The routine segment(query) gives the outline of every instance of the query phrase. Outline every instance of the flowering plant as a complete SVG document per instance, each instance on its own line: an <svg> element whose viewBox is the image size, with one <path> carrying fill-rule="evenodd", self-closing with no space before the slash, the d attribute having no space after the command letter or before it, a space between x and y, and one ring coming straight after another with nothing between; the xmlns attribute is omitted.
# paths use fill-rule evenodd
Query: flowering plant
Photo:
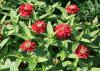
<svg viewBox="0 0 100 71"><path fill-rule="evenodd" d="M1 0L0 3L0 71L100 71L100 61L99 63L100 55L100 24L99 20L100 16L96 13L93 15L93 13L89 7L90 11L89 15L94 16L92 18L94 18L92 20L88 20L88 18L84 19L84 21L82 21L82 19L83 15L81 15L82 13L86 14L83 12L89 9L83 9L86 3L86 0L83 4L79 2L81 1L75 0L76 1L73 0L69 2L66 1L66 2L54 0L46 1L48 0L19 0L16 2L12 0L8 1L9 0ZM95 1L95 2L99 4L99 1ZM97 6L99 8L97 5L95 11L97 10Z"/></svg>

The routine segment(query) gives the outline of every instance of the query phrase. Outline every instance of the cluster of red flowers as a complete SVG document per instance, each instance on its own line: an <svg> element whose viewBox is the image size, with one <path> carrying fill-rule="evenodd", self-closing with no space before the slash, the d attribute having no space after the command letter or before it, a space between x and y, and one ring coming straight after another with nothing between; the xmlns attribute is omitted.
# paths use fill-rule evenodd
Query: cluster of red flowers
<svg viewBox="0 0 100 71"><path fill-rule="evenodd" d="M65 39L71 36L71 34L72 30L70 26L65 23L61 23L63 24L59 24L55 26L54 31L55 32L56 32L55 36L59 39ZM36 34L41 34L45 32L46 32L47 24L43 21L37 20L39 21L35 21L37 22L33 23L31 27L33 32ZM32 14L33 8L34 7L30 4L26 3L27 4L22 4L19 8L19 14L23 17L28 17ZM37 46L35 42L31 42L30 40L28 40L24 41L20 46L20 48L23 52L24 51L30 52L33 51L36 47ZM80 44L76 50L75 53L79 58L87 58L89 55L89 51L87 47L83 45ZM69 5L66 9L66 12L70 14L76 14L79 10L78 6L74 4L71 4L73 5Z"/></svg>

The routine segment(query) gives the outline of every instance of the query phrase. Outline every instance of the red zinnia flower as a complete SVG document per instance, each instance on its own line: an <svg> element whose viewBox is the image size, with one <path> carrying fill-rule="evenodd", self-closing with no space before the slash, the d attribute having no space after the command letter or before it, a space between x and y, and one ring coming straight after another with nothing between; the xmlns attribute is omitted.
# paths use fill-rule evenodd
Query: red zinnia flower
<svg viewBox="0 0 100 71"><path fill-rule="evenodd" d="M33 8L33 6L31 4L28 3L20 5L19 10L20 15L23 17L28 17L32 14Z"/></svg>
<svg viewBox="0 0 100 71"><path fill-rule="evenodd" d="M71 35L71 31L72 31L70 26L64 23L57 25L54 29L54 31L57 33L55 34L57 38L62 39L64 39L70 36Z"/></svg>
<svg viewBox="0 0 100 71"><path fill-rule="evenodd" d="M34 42L29 41L31 40L27 40L25 41L20 45L20 49L23 51L32 52L36 47L36 43Z"/></svg>
<svg viewBox="0 0 100 71"><path fill-rule="evenodd" d="M32 23L32 28L33 32L35 32L37 34L41 34L45 32L46 30L47 24L43 21L36 21L33 25Z"/></svg>
<svg viewBox="0 0 100 71"><path fill-rule="evenodd" d="M73 5L69 5L66 9L66 12L70 14L76 14L79 10L78 6L75 4L71 4Z"/></svg>
<svg viewBox="0 0 100 71"><path fill-rule="evenodd" d="M75 52L76 55L80 58L84 58L84 59L88 58L89 55L89 51L87 47L83 45L79 45Z"/></svg>

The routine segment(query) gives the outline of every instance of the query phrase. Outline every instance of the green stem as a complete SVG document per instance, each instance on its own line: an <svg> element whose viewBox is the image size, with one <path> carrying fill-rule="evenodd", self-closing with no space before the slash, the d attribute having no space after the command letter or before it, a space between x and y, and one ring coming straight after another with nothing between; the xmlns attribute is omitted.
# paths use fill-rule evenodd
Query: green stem
<svg viewBox="0 0 100 71"><path fill-rule="evenodd" d="M76 58L75 62L74 63L75 68L76 68L79 60L79 58Z"/></svg>

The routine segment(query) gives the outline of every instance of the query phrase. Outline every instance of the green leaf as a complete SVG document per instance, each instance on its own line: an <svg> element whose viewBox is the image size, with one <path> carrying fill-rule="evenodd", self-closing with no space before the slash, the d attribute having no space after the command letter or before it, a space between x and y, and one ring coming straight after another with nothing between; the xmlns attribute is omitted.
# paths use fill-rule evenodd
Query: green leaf
<svg viewBox="0 0 100 71"><path fill-rule="evenodd" d="M98 18L96 16L95 19L93 21L94 24L97 24L98 22Z"/></svg>
<svg viewBox="0 0 100 71"><path fill-rule="evenodd" d="M12 9L11 10L10 14L11 18L11 22L12 20L13 24L17 24L18 20L20 15L17 15L17 12Z"/></svg>
<svg viewBox="0 0 100 71"><path fill-rule="evenodd" d="M0 70L5 69L11 68L10 67L11 63L10 59L6 59L5 64L4 65L0 65Z"/></svg>
<svg viewBox="0 0 100 71"><path fill-rule="evenodd" d="M94 5L91 0L89 0L87 3L87 5L89 9L92 14L95 12L95 8Z"/></svg>
<svg viewBox="0 0 100 71"><path fill-rule="evenodd" d="M59 19L57 19L58 24L59 23L63 23L63 21Z"/></svg>
<svg viewBox="0 0 100 71"><path fill-rule="evenodd" d="M74 27L75 31L76 30L82 29L82 27L78 26ZM79 24L80 24L80 23L79 22Z"/></svg>
<svg viewBox="0 0 100 71"><path fill-rule="evenodd" d="M62 17L65 18L68 16L64 8L59 6L57 7L62 13Z"/></svg>
<svg viewBox="0 0 100 71"><path fill-rule="evenodd" d="M53 28L50 22L47 24L47 31L48 35L47 33L47 38L44 39L47 41L47 45L49 45L53 43L54 39L53 40L54 33L53 32Z"/></svg>
<svg viewBox="0 0 100 71"><path fill-rule="evenodd" d="M73 66L76 67L77 67L77 66L79 59L80 58L76 58L74 62L73 61Z"/></svg>
<svg viewBox="0 0 100 71"><path fill-rule="evenodd" d="M70 18L70 23L69 23L72 27L74 24L74 22L75 18L74 16L71 20Z"/></svg>
<svg viewBox="0 0 100 71"><path fill-rule="evenodd" d="M45 57L38 57L38 62L44 62L49 60Z"/></svg>
<svg viewBox="0 0 100 71"><path fill-rule="evenodd" d="M70 61L64 61L66 62L62 62L62 66L65 67L68 65L72 64L71 63Z"/></svg>
<svg viewBox="0 0 100 71"><path fill-rule="evenodd" d="M69 1L66 5L66 9L71 3L71 1Z"/></svg>
<svg viewBox="0 0 100 71"><path fill-rule="evenodd" d="M7 16L7 14L5 14L5 16L1 19L0 24L0 25L4 24L5 20Z"/></svg>
<svg viewBox="0 0 100 71"><path fill-rule="evenodd" d="M97 37L97 35L95 36L91 39L91 42L95 41Z"/></svg>
<svg viewBox="0 0 100 71"><path fill-rule="evenodd" d="M29 38L26 36L24 36L20 34L15 34L16 36L22 39L27 40Z"/></svg>
<svg viewBox="0 0 100 71"><path fill-rule="evenodd" d="M60 5L58 1L57 3L53 4L52 7L55 8Z"/></svg>
<svg viewBox="0 0 100 71"><path fill-rule="evenodd" d="M76 38L76 40L80 40L82 37L84 33L83 30Z"/></svg>
<svg viewBox="0 0 100 71"><path fill-rule="evenodd" d="M14 28L14 29L15 32L13 33L17 34L19 31L19 26L17 24Z"/></svg>
<svg viewBox="0 0 100 71"><path fill-rule="evenodd" d="M12 62L10 66L10 71L19 71L18 68L18 66L16 62Z"/></svg>
<svg viewBox="0 0 100 71"><path fill-rule="evenodd" d="M37 20L37 14L34 10L33 14L32 18L33 16L33 20Z"/></svg>
<svg viewBox="0 0 100 71"><path fill-rule="evenodd" d="M21 59L21 55L20 58L17 58L16 61L17 66L19 66L22 61Z"/></svg>
<svg viewBox="0 0 100 71"><path fill-rule="evenodd" d="M99 31L100 30L96 30L92 32L88 35L90 35L92 37L96 36Z"/></svg>
<svg viewBox="0 0 100 71"><path fill-rule="evenodd" d="M100 47L97 45L90 44L91 45L87 45L90 47L95 49Z"/></svg>
<svg viewBox="0 0 100 71"><path fill-rule="evenodd" d="M92 41L90 40L85 38L81 38L80 42L81 41L89 43Z"/></svg>
<svg viewBox="0 0 100 71"><path fill-rule="evenodd" d="M49 6L45 9L47 14L51 14L54 10L55 9L50 6Z"/></svg>
<svg viewBox="0 0 100 71"><path fill-rule="evenodd" d="M95 67L90 70L91 71L100 71L100 68L95 68Z"/></svg>
<svg viewBox="0 0 100 71"><path fill-rule="evenodd" d="M16 10L15 12L12 8L10 12L11 18L13 18L17 16Z"/></svg>
<svg viewBox="0 0 100 71"><path fill-rule="evenodd" d="M96 0L95 1L95 6L96 12L99 12L99 7L100 3Z"/></svg>
<svg viewBox="0 0 100 71"><path fill-rule="evenodd" d="M65 17L66 21L67 20L72 18L76 15L75 14Z"/></svg>
<svg viewBox="0 0 100 71"><path fill-rule="evenodd" d="M73 43L72 46L72 52L76 52L75 51L77 48L79 44L77 43Z"/></svg>
<svg viewBox="0 0 100 71"><path fill-rule="evenodd" d="M61 51L58 55L57 53L57 57L59 57L59 55L62 62L66 57L66 53L63 51Z"/></svg>
<svg viewBox="0 0 100 71"><path fill-rule="evenodd" d="M7 38L3 40L0 44L0 49L6 44L9 39L10 38Z"/></svg>
<svg viewBox="0 0 100 71"><path fill-rule="evenodd" d="M22 27L25 32L25 33L30 40L32 37L31 32L25 24L26 23L21 22L19 23L21 27Z"/></svg>
<svg viewBox="0 0 100 71"><path fill-rule="evenodd" d="M100 27L100 24L96 24L96 25L90 27L93 29L99 27Z"/></svg>
<svg viewBox="0 0 100 71"><path fill-rule="evenodd" d="M47 24L47 32L49 37L53 37L54 36L53 29L53 28L50 22Z"/></svg>
<svg viewBox="0 0 100 71"><path fill-rule="evenodd" d="M46 71L47 71L53 67L53 65L48 65L50 66L46 66Z"/></svg>
<svg viewBox="0 0 100 71"><path fill-rule="evenodd" d="M46 71L46 68L43 64L42 67L42 71Z"/></svg>
<svg viewBox="0 0 100 71"><path fill-rule="evenodd" d="M88 67L83 67L81 68L77 68L77 71L88 71Z"/></svg>
<svg viewBox="0 0 100 71"><path fill-rule="evenodd" d="M30 71L34 71L35 68L37 64L37 60L34 56L30 58L29 61L29 69Z"/></svg>
<svg viewBox="0 0 100 71"><path fill-rule="evenodd" d="M42 1L38 1L36 0L35 4L33 5L36 5L40 7L46 7L46 3ZM34 1L35 0L33 0L33 1Z"/></svg>
<svg viewBox="0 0 100 71"><path fill-rule="evenodd" d="M66 41L62 41L62 47L65 47L67 50L68 46L68 41L64 40Z"/></svg>
<svg viewBox="0 0 100 71"><path fill-rule="evenodd" d="M72 53L74 54L70 54L69 53L68 58L77 58L76 54Z"/></svg>
<svg viewBox="0 0 100 71"><path fill-rule="evenodd" d="M30 71L34 71L35 67L36 67L36 63L33 63L33 62L29 64L29 69Z"/></svg>
<svg viewBox="0 0 100 71"><path fill-rule="evenodd" d="M45 18L50 15L50 13L46 13L48 14L45 14L39 17L40 20Z"/></svg>
<svg viewBox="0 0 100 71"><path fill-rule="evenodd" d="M14 33L14 30L11 30L7 32L7 36L8 36Z"/></svg>

